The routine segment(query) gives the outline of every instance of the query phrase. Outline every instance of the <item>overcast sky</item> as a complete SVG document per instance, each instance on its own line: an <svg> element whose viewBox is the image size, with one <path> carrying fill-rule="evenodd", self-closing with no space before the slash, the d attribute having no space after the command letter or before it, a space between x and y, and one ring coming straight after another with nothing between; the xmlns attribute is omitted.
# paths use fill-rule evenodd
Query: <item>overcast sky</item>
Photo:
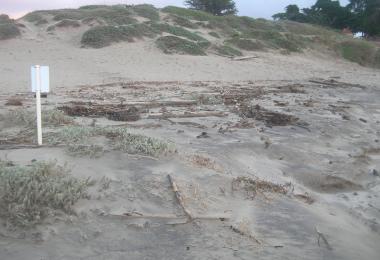
<svg viewBox="0 0 380 260"><path fill-rule="evenodd" d="M17 18L28 12L35 10L63 8L75 8L82 5L93 4L128 4L149 3L154 5L157 7L163 7L169 5L183 6L183 0L54 0L56 1L48 0L0 0L0 13L5 13L15 18ZM317 1L315 0L235 0L239 11L239 15L244 15L256 18L270 18L274 13L282 12L287 5L292 4L297 4L300 8L309 7ZM344 5L349 1L347 0L340 0L341 4Z"/></svg>

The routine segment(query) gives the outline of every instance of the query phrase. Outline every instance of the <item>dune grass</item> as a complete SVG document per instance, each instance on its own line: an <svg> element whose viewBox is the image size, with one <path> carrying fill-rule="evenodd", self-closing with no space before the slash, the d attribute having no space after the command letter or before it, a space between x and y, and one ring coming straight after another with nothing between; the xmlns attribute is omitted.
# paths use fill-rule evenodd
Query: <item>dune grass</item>
<svg viewBox="0 0 380 260"><path fill-rule="evenodd" d="M67 126L62 128L56 133L49 136L47 142L53 145L59 144L63 144L67 147L66 151L69 155L78 156L100 157L105 151L104 147L93 143L94 138L101 137L105 137L108 141L108 148L112 150L117 150L131 154L138 154L159 157L174 152L174 147L168 143L155 138L143 135L130 133L128 129L119 127L114 128L110 127L101 128L99 127L75 126Z"/></svg>
<svg viewBox="0 0 380 260"><path fill-rule="evenodd" d="M81 42L84 46L96 48L100 48L108 46L115 42L119 42L124 41L133 42L135 38L150 37L154 37L156 33L146 24L142 23L143 24L135 24L120 26L98 26L90 29L84 33L82 37Z"/></svg>
<svg viewBox="0 0 380 260"><path fill-rule="evenodd" d="M5 221L8 226L17 226L28 227L40 223L47 217L53 215L58 211L69 214L73 213L72 206L80 199L86 197L86 191L89 184L88 180L81 180L69 175L66 169L51 162L36 162L29 166L16 166L11 163L0 162L0 217Z"/></svg>
<svg viewBox="0 0 380 260"><path fill-rule="evenodd" d="M160 10L163 12L172 14L189 19L199 21L208 21L216 17L208 13L202 11L198 11L190 9L182 8L174 6L168 6Z"/></svg>
<svg viewBox="0 0 380 260"><path fill-rule="evenodd" d="M343 58L348 60L359 64L365 66L371 66L379 68L380 66L380 48L378 48L374 45L364 40L349 40L341 42L337 45L337 49Z"/></svg>
<svg viewBox="0 0 380 260"><path fill-rule="evenodd" d="M16 110L11 110L6 114L1 116L0 119L5 122L9 126L13 126L15 125L27 128L34 128L36 123L36 117L35 113L24 109L14 109ZM47 110L42 112L42 124L45 126L58 126L70 124L75 123L71 117L67 116L61 111L53 109L54 110Z"/></svg>
<svg viewBox="0 0 380 260"><path fill-rule="evenodd" d="M148 19L152 21L156 21L160 20L158 9L156 9L153 5L147 4L140 4L138 5L133 5L131 8L136 14L140 16Z"/></svg>
<svg viewBox="0 0 380 260"><path fill-rule="evenodd" d="M207 30L207 34L217 39L223 39L229 47L234 46L237 50L256 51L275 49L282 53L300 52L307 48L328 53L337 52L339 56L365 66L379 67L379 53L376 46L368 41L361 44L337 31L319 26L289 21L272 21L241 16L228 15L224 16L215 16L205 12L173 6L157 9L153 5L142 4L140 5L115 5L111 6L99 5L84 6L77 9L69 9L38 11L27 14L24 18L29 21L37 23L46 23L47 14L56 21L81 21L94 20L103 25L91 29L84 33L82 39L82 45L90 47L99 48L107 46L115 42L125 41L129 42L145 36L154 37L158 34L170 34L174 37L161 37L155 41L158 47L168 53L177 53L197 55L205 55L206 49L212 44L203 37L201 32L191 31L201 27ZM2 23L0 18L0 38L16 37L19 33L18 28L14 24ZM216 50L221 53L231 53L235 52L227 47L219 46ZM160 11L166 14L165 20L171 23L160 23ZM149 22L139 23L137 16L148 18Z"/></svg>
<svg viewBox="0 0 380 260"><path fill-rule="evenodd" d="M185 54L197 56L202 56L207 55L200 45L194 42L190 41L174 36L164 36L157 39L156 42L157 47L167 54L175 54L173 53L181 54Z"/></svg>

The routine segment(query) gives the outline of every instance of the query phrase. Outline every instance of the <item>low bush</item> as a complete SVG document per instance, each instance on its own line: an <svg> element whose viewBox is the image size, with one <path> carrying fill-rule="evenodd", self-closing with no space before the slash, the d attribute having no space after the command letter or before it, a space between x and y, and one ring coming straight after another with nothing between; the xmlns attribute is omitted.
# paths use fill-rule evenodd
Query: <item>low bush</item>
<svg viewBox="0 0 380 260"><path fill-rule="evenodd" d="M147 18L152 21L156 21L160 20L159 12L158 11L153 5L145 4L139 4L141 5L136 5L132 6L132 10L140 16L143 17Z"/></svg>
<svg viewBox="0 0 380 260"><path fill-rule="evenodd" d="M175 54L173 53L182 54L186 54L199 56L206 55L204 51L201 46L194 42L183 39L178 37L172 36L164 36L157 39L156 42L157 47L167 54Z"/></svg>
<svg viewBox="0 0 380 260"><path fill-rule="evenodd" d="M98 145L92 143L93 138L100 137L102 136L108 138L110 149L117 150L132 154L139 154L153 156L162 156L175 151L174 148L166 142L150 137L142 135L130 133L127 128L114 128L110 127L102 128L78 126L68 126L61 129L60 131L49 136L47 140L51 145L62 144L66 145L66 152L71 155L76 156L84 156L97 157L104 153L105 151L102 146Z"/></svg>
<svg viewBox="0 0 380 260"><path fill-rule="evenodd" d="M4 40L13 38L19 36L21 33L17 25L14 21L15 20L10 19L8 15L1 14L0 17L0 40Z"/></svg>
<svg viewBox="0 0 380 260"><path fill-rule="evenodd" d="M146 24L130 24L132 25L116 26L98 26L90 29L83 34L81 41L81 43L85 46L96 48L100 48L108 46L115 42L127 41L130 42L134 41L135 38L141 38L145 36L150 37L155 36L155 32Z"/></svg>
<svg viewBox="0 0 380 260"><path fill-rule="evenodd" d="M337 47L338 51L343 58L353 62L355 62L361 65L366 66L370 65L371 66L379 66L380 62L378 57L379 55L374 45L364 40L347 40L349 41L344 41L338 44Z"/></svg>
<svg viewBox="0 0 380 260"><path fill-rule="evenodd" d="M63 167L58 166L54 163L38 162L28 166L15 166L12 164L0 163L0 216L9 226L19 226L28 227L42 222L47 217L55 214L56 211L62 211L68 214L73 213L72 206L80 199L86 197L86 191L89 184L88 180L80 180L68 174L67 170Z"/></svg>
<svg viewBox="0 0 380 260"><path fill-rule="evenodd" d="M206 12L193 10L189 9L172 6L168 6L160 10L167 13L168 13L177 15L181 17L187 18L192 20L201 21L208 21L216 17L211 14Z"/></svg>

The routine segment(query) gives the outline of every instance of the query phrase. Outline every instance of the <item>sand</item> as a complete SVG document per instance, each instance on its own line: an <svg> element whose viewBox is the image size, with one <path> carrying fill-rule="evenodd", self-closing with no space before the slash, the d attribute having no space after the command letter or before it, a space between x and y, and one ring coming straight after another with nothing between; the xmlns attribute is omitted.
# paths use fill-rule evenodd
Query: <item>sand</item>
<svg viewBox="0 0 380 260"><path fill-rule="evenodd" d="M226 104L217 100L184 107L166 106L143 111L141 120L128 123L130 131L170 141L175 144L179 153L156 159L111 151L96 159L69 156L59 147L1 150L0 158L27 165L31 160L57 160L58 164L67 163L73 175L80 178L90 177L99 182L91 190L91 199L79 201L75 208L77 215L50 219L33 229L12 231L0 227L0 259L377 259L380 254L380 205L379 201L380 178L372 172L380 169L379 138L380 112L380 71L308 51L302 54L282 55L272 52L253 53L259 57L245 61L234 61L219 56L198 57L162 54L149 42L122 43L98 50L80 48L75 40L83 29L64 31L48 36L27 23L27 32L21 39L0 42L0 105L2 115L15 108L4 105L11 95L23 99L23 109L33 110L34 100L29 91L29 66L38 63L50 66L52 93L43 101L44 109L54 108L70 101L91 101L99 104L180 100L197 100L201 94L212 98L233 94L236 98L247 96L250 104L299 118L297 122L279 126L267 124L262 120L242 119L236 109L239 104ZM231 189L231 181L240 175L284 185L290 182L294 188L287 195L273 193L259 194L253 200L244 191ZM173 176L185 198L186 205L197 216L229 216L225 221L197 219L187 224L181 223L184 213L175 198L167 178L167 173ZM146 119L151 114L160 114L166 110L178 114L186 112L200 113L217 111L225 113L225 117ZM114 215L137 212L147 215L162 215L181 216L180 220L149 218L131 219ZM95 122L99 126L122 124L99 117ZM108 189L100 190L100 180L105 176L111 181ZM204 156L211 164L194 163L193 156ZM18 132L2 122L1 138L10 131ZM93 119L77 117L76 122L89 125ZM316 229L325 236L328 246L318 235ZM207 132L208 138L197 138L202 132ZM304 198L313 199L310 205Z"/></svg>

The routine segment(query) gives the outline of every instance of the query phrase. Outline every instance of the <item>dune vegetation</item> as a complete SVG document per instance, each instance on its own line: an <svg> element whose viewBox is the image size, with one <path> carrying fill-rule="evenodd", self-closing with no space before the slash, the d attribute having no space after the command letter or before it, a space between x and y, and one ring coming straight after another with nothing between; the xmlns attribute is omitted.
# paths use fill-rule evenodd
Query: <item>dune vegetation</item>
<svg viewBox="0 0 380 260"><path fill-rule="evenodd" d="M54 31L60 27L68 27L91 26L83 34L81 38L82 47L95 48L102 48L120 42L132 42L138 40L151 39L155 41L155 45L166 54L206 55L213 54L225 56L240 56L247 52L254 51L275 51L282 54L301 53L310 49L335 55L364 66L379 67L380 48L372 42L355 38L343 34L339 31L325 27L285 20L273 21L233 15L215 16L206 12L171 6L159 9L151 5L143 4L139 5L116 5L112 6L100 5L83 6L77 9L69 9L37 11L28 14L22 18L38 26L46 26L47 30ZM5 35L15 35L19 33L9 20L4 18L0 20L0 37L10 37ZM14 29L3 29L10 26ZM6 21L4 26L2 20Z"/></svg>

